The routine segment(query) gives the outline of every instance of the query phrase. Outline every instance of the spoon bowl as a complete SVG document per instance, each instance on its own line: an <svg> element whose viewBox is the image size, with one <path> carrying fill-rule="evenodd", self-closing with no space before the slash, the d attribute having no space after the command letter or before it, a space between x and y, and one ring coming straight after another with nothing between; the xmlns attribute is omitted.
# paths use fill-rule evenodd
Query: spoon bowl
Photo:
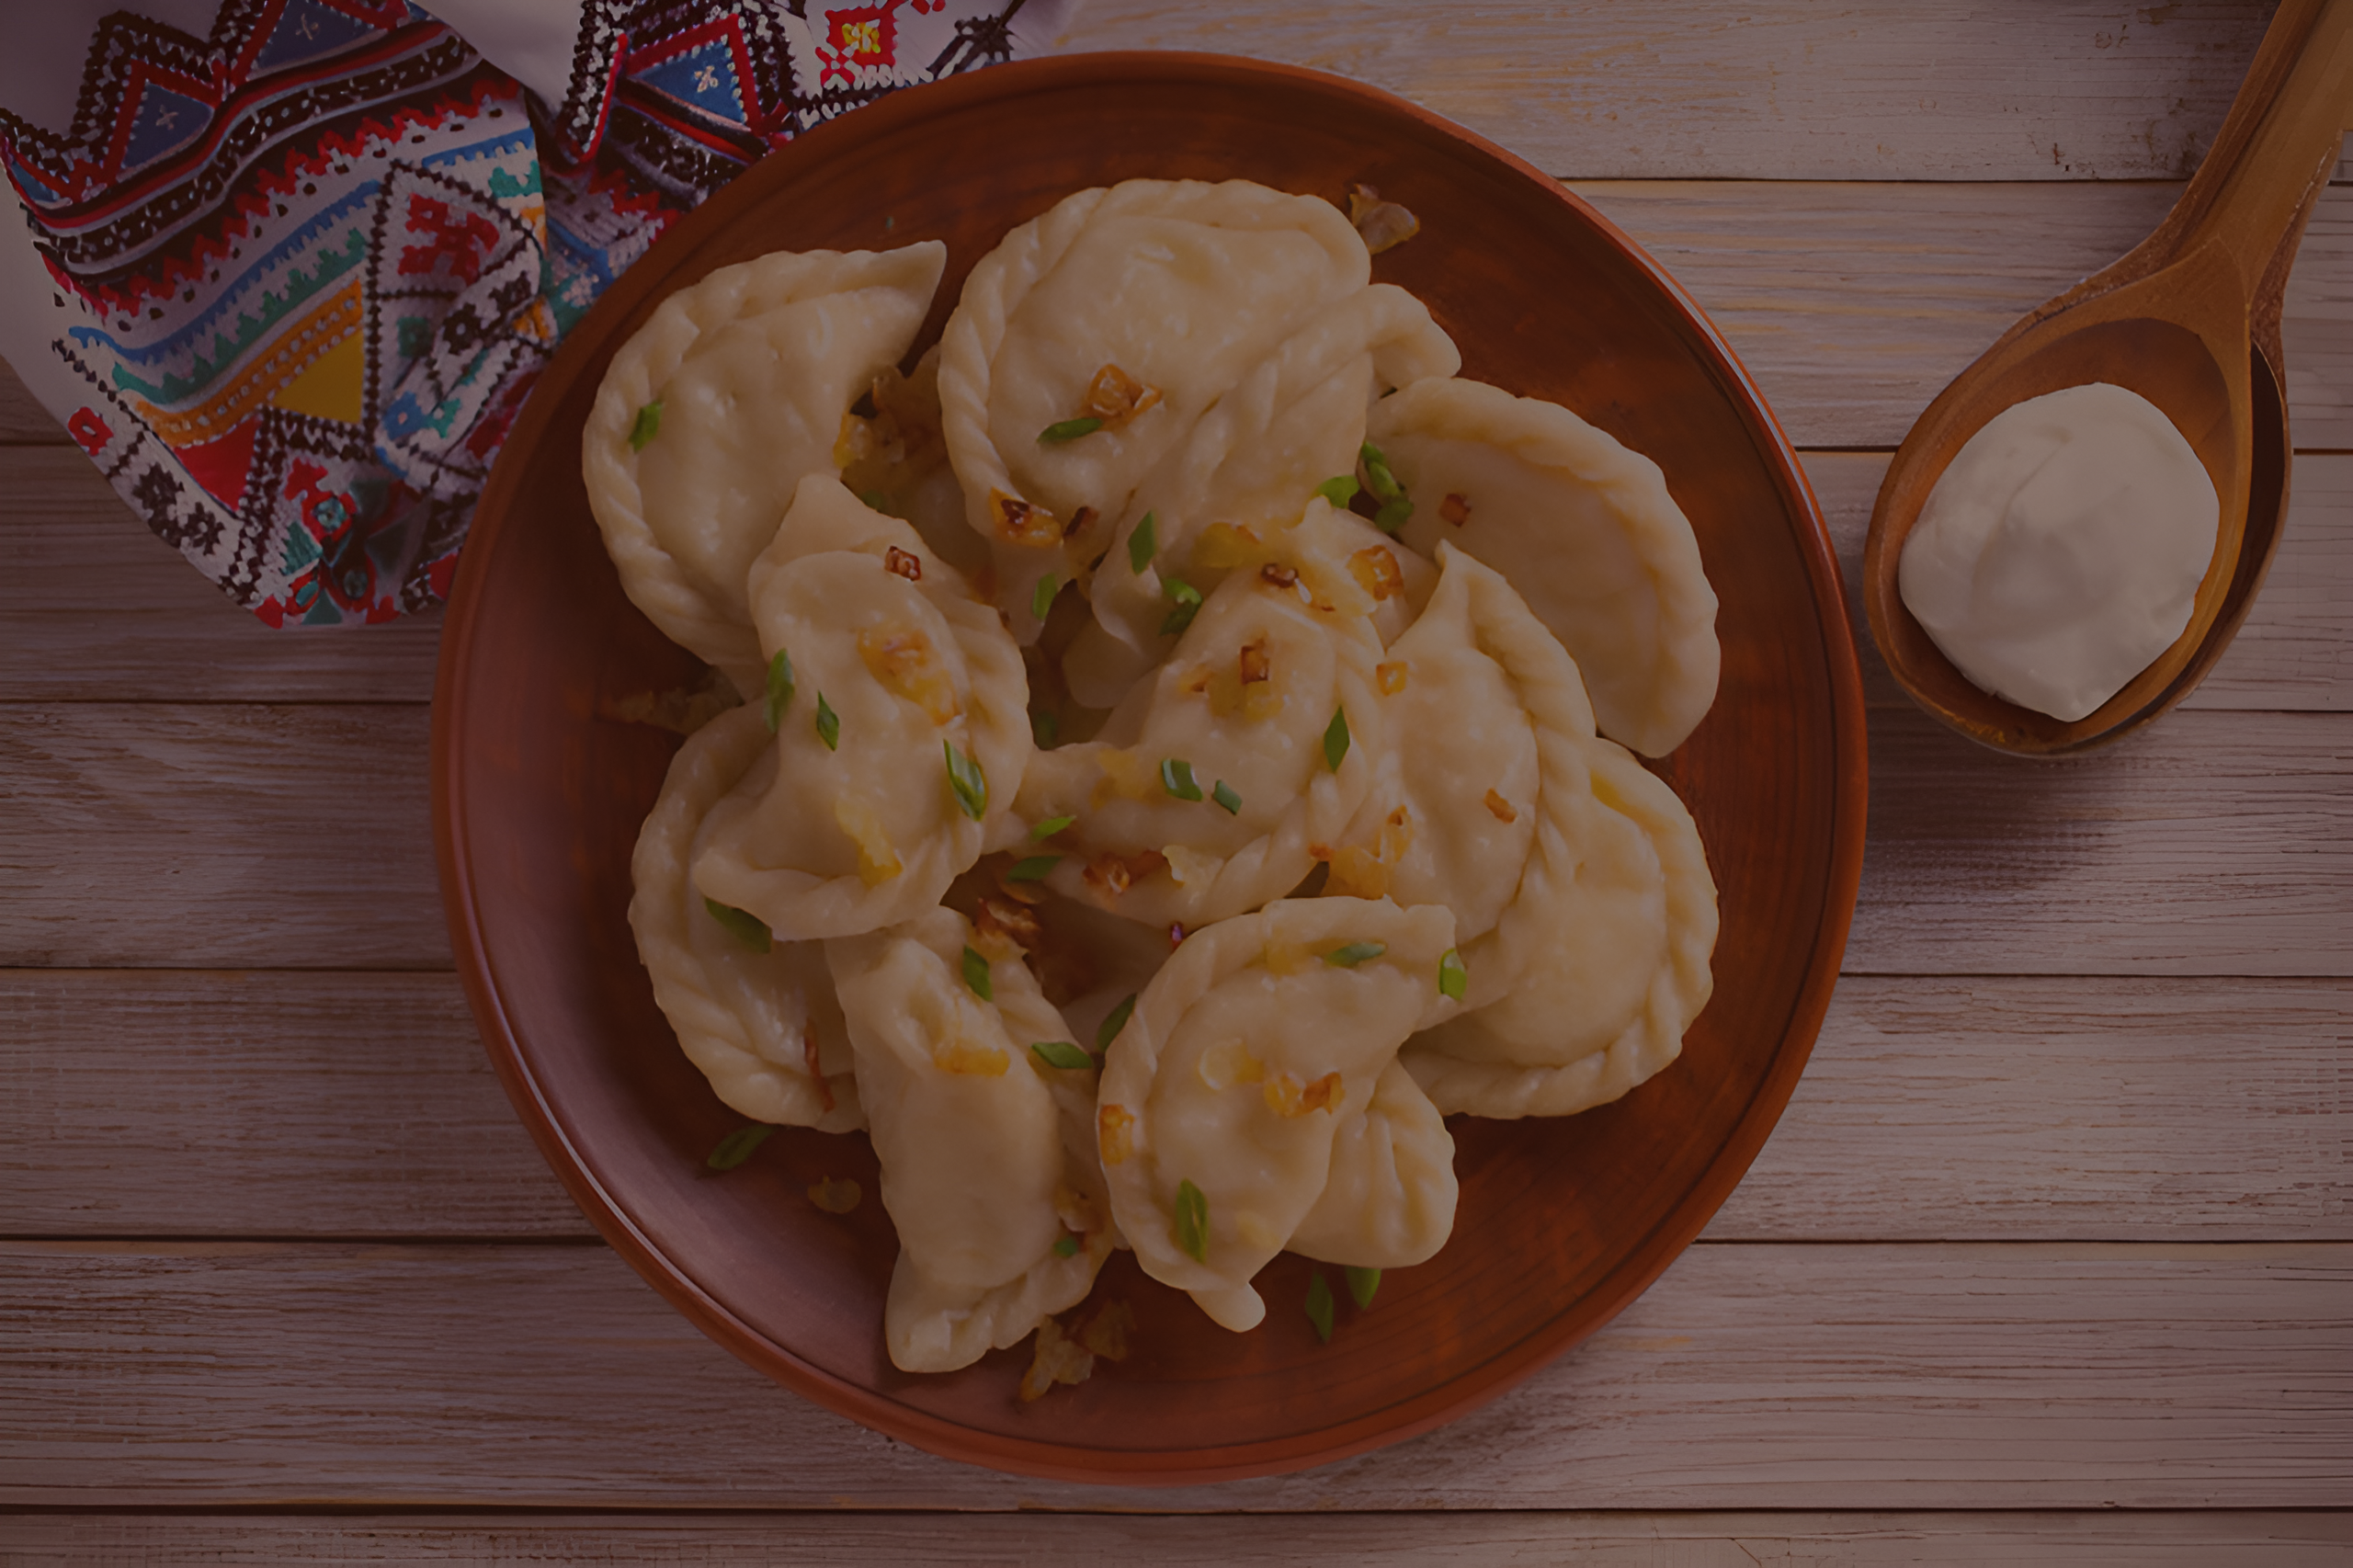
<svg viewBox="0 0 2353 1568"><path fill-rule="evenodd" d="M2163 226L2118 263L2030 312L1942 392L1923 414L1895 455L1881 489L1867 540L1862 593L1871 631L1893 675L1924 710L1982 744L2021 755L2057 756L2114 742L2177 704L2214 665L2250 608L2280 532L2290 460L2278 335L2280 296L2304 222L2334 165L2353 88L2353 0L2293 0L2280 8L2209 157ZM2182 636L2100 707L2079 720L2063 721L1985 692L1961 674L1903 603L1897 578L1904 546L1937 482L1965 443L1996 415L2026 399L2096 381L2121 386L2145 398L2171 419L2208 472L2221 505L2216 543Z"/></svg>

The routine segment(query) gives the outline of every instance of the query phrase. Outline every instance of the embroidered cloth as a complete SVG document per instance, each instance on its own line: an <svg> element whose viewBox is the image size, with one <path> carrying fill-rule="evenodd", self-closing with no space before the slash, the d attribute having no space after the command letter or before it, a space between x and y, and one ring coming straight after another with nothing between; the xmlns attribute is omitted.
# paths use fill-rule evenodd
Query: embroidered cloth
<svg viewBox="0 0 2353 1568"><path fill-rule="evenodd" d="M0 161L25 210L25 233L0 236L0 351L146 523L235 601L272 626L375 623L438 602L447 591L474 501L520 404L563 333L665 227L778 143L890 91L1031 51L1058 29L1072 0L437 0L430 11L407 0L147 0L109 13L51 2L10 21L12 60L0 74Z"/></svg>

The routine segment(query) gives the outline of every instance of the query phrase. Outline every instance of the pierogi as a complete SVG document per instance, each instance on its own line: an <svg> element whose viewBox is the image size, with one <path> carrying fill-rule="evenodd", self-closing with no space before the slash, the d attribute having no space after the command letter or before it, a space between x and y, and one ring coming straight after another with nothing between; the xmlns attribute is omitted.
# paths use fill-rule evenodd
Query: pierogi
<svg viewBox="0 0 2353 1568"><path fill-rule="evenodd" d="M946 247L933 240L885 253L779 253L722 269L666 299L611 361L583 435L583 476L592 509L628 596L665 635L727 673L747 698L759 687L761 663L744 585L748 565L767 543L802 477L838 472L835 453L847 407L910 347L945 267Z"/></svg>
<svg viewBox="0 0 2353 1568"><path fill-rule="evenodd" d="M1691 814L1627 749L1664 756L1697 725L1716 691L1715 605L1691 530L1655 466L1560 407L1461 379L1461 354L1418 299L1371 277L1367 243L1330 202L1245 183L1138 180L1069 196L976 261L938 347L900 373L946 261L944 247L763 257L674 295L615 359L584 440L589 494L627 591L662 631L726 673L747 700L687 739L638 843L631 919L660 1006L722 1101L757 1120L870 1132L901 1249L883 1308L887 1352L908 1372L963 1368L1080 1303L1115 1247L1236 1332L1267 1315L1253 1278L1281 1250L1353 1269L1408 1268L1438 1256L1461 1200L1447 1116L1563 1116L1620 1096L1671 1062L1711 991L1716 892Z"/></svg>

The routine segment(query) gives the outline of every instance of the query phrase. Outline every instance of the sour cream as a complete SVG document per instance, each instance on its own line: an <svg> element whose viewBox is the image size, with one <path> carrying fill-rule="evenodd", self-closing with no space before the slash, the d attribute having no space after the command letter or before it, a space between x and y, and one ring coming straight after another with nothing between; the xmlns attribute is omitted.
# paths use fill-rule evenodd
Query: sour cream
<svg viewBox="0 0 2353 1568"><path fill-rule="evenodd" d="M1971 437L1938 480L1904 546L1899 565L1899 591L1910 611L1964 676L1993 694L2068 722L2085 717L2111 698L2183 634L2215 547L2221 506L2212 482L2190 446L2163 412L2131 390L2097 382L2029 399L2003 412Z"/></svg>

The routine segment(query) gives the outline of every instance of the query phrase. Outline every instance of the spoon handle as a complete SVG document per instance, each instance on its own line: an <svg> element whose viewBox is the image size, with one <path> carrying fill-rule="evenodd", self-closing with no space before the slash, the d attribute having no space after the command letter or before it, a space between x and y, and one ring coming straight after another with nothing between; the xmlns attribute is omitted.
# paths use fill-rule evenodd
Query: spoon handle
<svg viewBox="0 0 2353 1568"><path fill-rule="evenodd" d="M2286 0L2279 9L2208 159L2180 203L2174 255L2189 256L2211 241L2219 241L2235 263L2248 296L2265 277L2286 234L2304 211L2316 187L2330 177L2353 107L2353 0Z"/></svg>

